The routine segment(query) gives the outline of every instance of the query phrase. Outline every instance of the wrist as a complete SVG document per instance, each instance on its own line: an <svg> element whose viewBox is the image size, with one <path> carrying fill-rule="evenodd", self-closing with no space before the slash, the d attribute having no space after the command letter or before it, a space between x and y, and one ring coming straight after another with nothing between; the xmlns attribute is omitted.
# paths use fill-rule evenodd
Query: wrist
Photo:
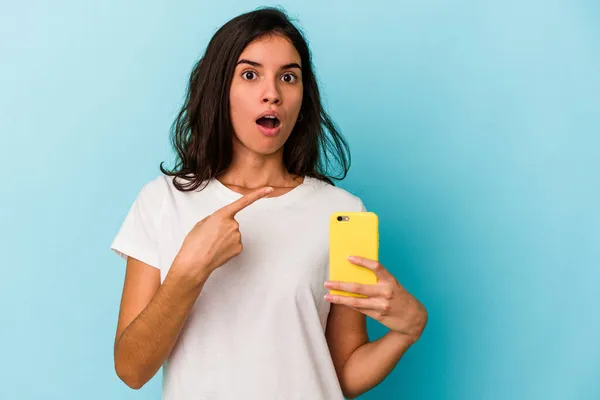
<svg viewBox="0 0 600 400"><path fill-rule="evenodd" d="M176 258L173 263L169 271L169 275L180 284L195 287L202 287L210 275L210 272L208 268L204 266L192 266L182 260Z"/></svg>

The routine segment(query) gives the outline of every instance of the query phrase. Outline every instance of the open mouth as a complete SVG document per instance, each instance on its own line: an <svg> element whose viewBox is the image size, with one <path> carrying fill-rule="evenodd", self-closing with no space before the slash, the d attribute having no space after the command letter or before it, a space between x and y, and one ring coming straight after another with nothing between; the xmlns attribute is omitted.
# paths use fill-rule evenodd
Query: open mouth
<svg viewBox="0 0 600 400"><path fill-rule="evenodd" d="M266 128L271 129L279 127L280 123L279 119L274 116L265 116L260 118L255 122L259 125Z"/></svg>

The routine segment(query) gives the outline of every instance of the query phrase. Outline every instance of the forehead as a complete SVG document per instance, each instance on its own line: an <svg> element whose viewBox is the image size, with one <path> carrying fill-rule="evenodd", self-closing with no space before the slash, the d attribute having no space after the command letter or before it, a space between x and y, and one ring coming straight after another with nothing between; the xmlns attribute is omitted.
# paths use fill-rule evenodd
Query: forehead
<svg viewBox="0 0 600 400"><path fill-rule="evenodd" d="M258 39L250 43L242 52L238 60L245 59L259 63L266 67L270 66L277 67L294 62L300 64L300 55L288 38L280 35L269 35Z"/></svg>

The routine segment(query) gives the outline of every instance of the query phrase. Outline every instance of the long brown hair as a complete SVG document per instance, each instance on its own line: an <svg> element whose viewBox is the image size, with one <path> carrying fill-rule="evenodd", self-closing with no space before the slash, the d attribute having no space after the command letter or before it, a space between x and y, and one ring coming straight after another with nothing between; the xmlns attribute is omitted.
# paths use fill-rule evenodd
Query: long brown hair
<svg viewBox="0 0 600 400"><path fill-rule="evenodd" d="M303 97L299 118L284 146L283 159L284 165L291 174L314 177L332 184L332 179L340 180L345 178L350 166L349 146L323 107L316 78L314 74L309 47L302 33L292 23L282 9L267 7L240 15L223 25L212 37L203 56L195 65L189 79L185 101L172 126L171 142L177 154L176 164L173 169L167 170L160 164L161 171L166 175L176 177L172 180L179 191L193 191L203 183L217 176L231 164L234 132L230 118L229 91L238 58L247 45L253 41L267 35L278 34L287 37L299 53L302 65ZM342 170L340 175L334 176L328 172L332 164ZM181 184L177 178L187 181Z"/></svg>

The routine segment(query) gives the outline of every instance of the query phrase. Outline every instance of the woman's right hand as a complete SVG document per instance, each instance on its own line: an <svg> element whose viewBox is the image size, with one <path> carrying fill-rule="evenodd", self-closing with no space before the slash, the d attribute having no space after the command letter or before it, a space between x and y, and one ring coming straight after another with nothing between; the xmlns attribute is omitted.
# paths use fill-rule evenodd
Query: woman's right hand
<svg viewBox="0 0 600 400"><path fill-rule="evenodd" d="M212 272L234 257L240 254L243 248L238 222L234 219L237 213L273 191L271 187L263 187L252 192L224 207L198 222L187 235L176 257L172 268L194 280L204 281Z"/></svg>

